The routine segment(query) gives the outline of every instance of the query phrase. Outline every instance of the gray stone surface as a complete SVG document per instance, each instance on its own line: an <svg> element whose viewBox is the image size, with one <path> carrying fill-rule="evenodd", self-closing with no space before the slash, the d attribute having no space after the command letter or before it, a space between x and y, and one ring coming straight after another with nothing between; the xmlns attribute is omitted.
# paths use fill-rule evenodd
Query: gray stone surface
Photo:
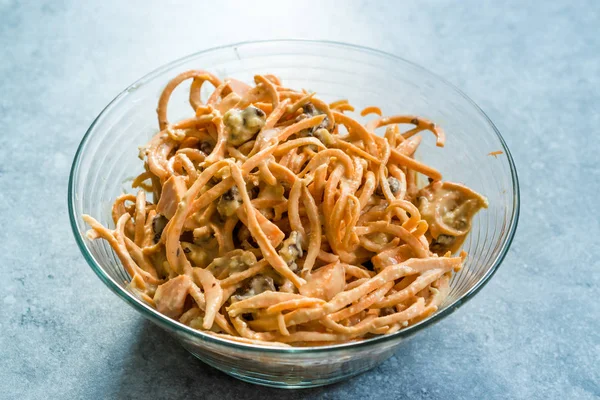
<svg viewBox="0 0 600 400"><path fill-rule="evenodd" d="M296 398L525 399L600 399L600 308L599 219L600 169L597 162L600 119L600 3L596 1L524 1L330 2L214 2L86 1L0 1L0 269L0 399L207 398ZM421 334L385 364L354 379L316 390L286 392L244 384L196 361L166 334L146 321L105 288L88 267L73 241L67 216L66 197L68 172L77 144L94 117L127 84L160 65L197 50L243 40L288 37L339 40L375 47L407 57L450 80L472 97L496 123L513 152L522 183L522 211L520 227L510 253L490 284L473 300L450 317ZM258 14L249 31L240 27L253 12Z"/></svg>

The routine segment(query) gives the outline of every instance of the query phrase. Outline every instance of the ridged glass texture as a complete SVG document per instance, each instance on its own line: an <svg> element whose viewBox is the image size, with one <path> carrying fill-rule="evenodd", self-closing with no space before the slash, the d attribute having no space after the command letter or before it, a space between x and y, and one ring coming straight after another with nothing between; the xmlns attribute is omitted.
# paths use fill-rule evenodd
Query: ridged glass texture
<svg viewBox="0 0 600 400"><path fill-rule="evenodd" d="M178 338L186 349L203 361L237 378L264 385L292 388L324 385L355 375L373 367L387 358L410 336L446 316L472 296L489 280L505 256L515 231L518 217L519 198L517 177L510 153L498 131L484 113L465 95L445 81L420 67L397 57L371 49L337 43L302 41L268 41L236 44L204 51L173 62L140 79L115 98L97 118L86 133L76 154L71 173L68 197L71 223L77 242L89 265L108 287L143 315ZM370 105L380 106L385 114L414 114L426 117L442 126L447 134L447 145L442 149L434 147L434 138L426 132L417 158L442 171L445 179L464 183L488 197L490 206L476 217L471 233L463 247L469 254L464 269L452 279L450 295L439 312L428 319L395 334L352 344L323 347L280 349L232 343L206 335L163 316L136 298L123 284L128 278L114 253L104 240L88 241L84 235L87 229L80 216L89 213L105 225L113 226L110 215L112 201L124 191L130 191L130 178L142 171L142 162L137 158L138 150L157 130L156 105L159 94L170 78L187 69L206 69L223 77L233 77L250 82L256 73L271 73L280 77L286 86L316 91L327 102L346 97L358 110ZM193 114L187 99L188 82L175 92L169 110L169 117L172 122ZM496 157L487 154L500 149L504 153Z"/></svg>

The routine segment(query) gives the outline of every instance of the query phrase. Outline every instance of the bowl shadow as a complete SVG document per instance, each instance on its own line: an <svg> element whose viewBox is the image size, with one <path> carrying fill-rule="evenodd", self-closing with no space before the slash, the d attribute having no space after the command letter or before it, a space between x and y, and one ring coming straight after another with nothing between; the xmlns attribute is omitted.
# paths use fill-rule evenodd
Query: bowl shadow
<svg viewBox="0 0 600 400"><path fill-rule="evenodd" d="M394 356L376 367L359 375L346 380L325 386L305 389L280 389L251 384L234 378L200 361L181 346L179 342L164 330L147 320L140 319L138 333L132 335L130 352L124 356L120 379L113 392L118 399L199 399L218 400L234 398L239 399L276 399L295 400L299 399L370 398L376 397L380 399L430 399L431 394L415 393L399 389L429 386L437 386L428 369L423 363L423 347L431 349L431 344L443 342L444 333L436 329L407 341L398 348Z"/></svg>
<svg viewBox="0 0 600 400"><path fill-rule="evenodd" d="M137 335L133 336L129 358L123 364L123 370L118 388L118 398L123 399L148 398L163 399L227 399L231 398L244 399L284 399L289 400L320 397L318 393L348 384L349 380L320 388L289 390L258 386L238 380L202 362L188 352L170 334L147 320L142 320Z"/></svg>

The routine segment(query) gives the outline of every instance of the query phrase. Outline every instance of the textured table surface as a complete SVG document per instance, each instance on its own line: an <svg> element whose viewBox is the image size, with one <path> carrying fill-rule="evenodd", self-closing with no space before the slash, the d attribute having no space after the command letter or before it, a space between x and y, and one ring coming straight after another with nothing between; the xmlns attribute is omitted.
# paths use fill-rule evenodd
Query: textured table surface
<svg viewBox="0 0 600 400"><path fill-rule="evenodd" d="M599 217L600 171L597 160L600 119L600 3L596 1L522 1L332 2L197 2L104 1L95 3L75 0L23 2L0 0L0 244L2 281L0 285L0 399L207 398L278 398L543 399L600 399L600 308ZM73 240L67 216L66 196L69 167L78 143L91 121L120 90L142 75L171 60L205 48L245 40L291 37L345 41L379 48L411 59L458 85L486 111L503 134L514 155L522 185L522 215L515 241L501 269L478 296L450 317L422 333L382 366L348 381L318 389L289 392L255 386L237 381L195 360L162 331L146 321L103 286L85 262ZM251 29L242 29L248 18L256 18Z"/></svg>

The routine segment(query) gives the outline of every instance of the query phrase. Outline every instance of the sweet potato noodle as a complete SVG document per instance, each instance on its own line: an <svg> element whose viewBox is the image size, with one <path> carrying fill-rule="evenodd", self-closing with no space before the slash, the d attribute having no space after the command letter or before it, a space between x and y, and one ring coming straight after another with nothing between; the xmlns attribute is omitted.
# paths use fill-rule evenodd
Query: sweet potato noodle
<svg viewBox="0 0 600 400"><path fill-rule="evenodd" d="M222 81L210 72L195 70L180 74L168 83L160 98L157 111L160 130L140 152L145 171L131 185L140 191L117 198L111 211L115 229L108 229L86 214L83 218L92 228L86 236L108 240L130 277L130 288L159 312L195 329L239 342L280 346L315 346L362 340L371 336L394 333L433 314L448 295L450 274L460 269L466 254L453 257L468 234L474 214L488 205L485 198L463 185L442 181L441 172L414 159L423 131L430 131L441 148L445 140L444 131L432 122L414 115L382 117L379 107L366 107L361 115L378 114L365 126L345 113L355 110L345 99L328 105L310 92L289 89L274 75L256 75L253 87L233 79ZM178 122L169 121L166 108L173 90L185 80L192 80L188 99L196 115ZM201 101L201 89L206 82L215 88L207 101ZM419 188L417 174L429 177L429 185ZM384 136L375 135L380 128Z"/></svg>

